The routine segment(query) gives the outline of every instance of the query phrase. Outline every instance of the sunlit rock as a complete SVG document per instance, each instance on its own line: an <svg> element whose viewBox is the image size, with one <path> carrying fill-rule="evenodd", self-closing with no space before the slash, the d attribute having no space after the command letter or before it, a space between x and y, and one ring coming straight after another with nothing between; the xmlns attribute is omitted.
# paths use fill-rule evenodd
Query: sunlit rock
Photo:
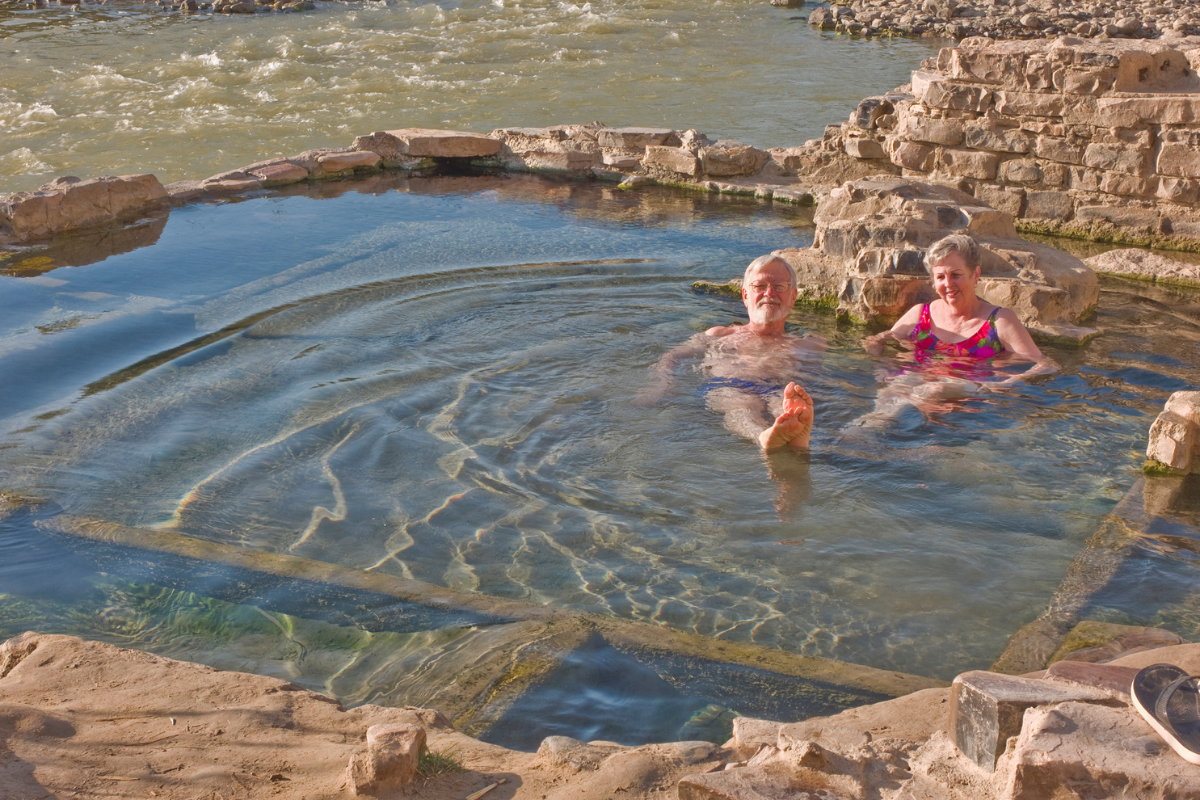
<svg viewBox="0 0 1200 800"><path fill-rule="evenodd" d="M83 228L115 220L130 220L163 206L168 194L154 174L117 177L108 176L86 180L70 177L59 177L34 192L20 192L0 197L0 235L18 243L39 240L61 232Z"/></svg>
<svg viewBox="0 0 1200 800"><path fill-rule="evenodd" d="M1148 437L1145 470L1150 473L1183 474L1200 471L1200 458L1195 457L1200 448L1200 391L1182 391L1173 393L1168 399L1163 410L1151 426Z"/></svg>
<svg viewBox="0 0 1200 800"><path fill-rule="evenodd" d="M1095 309L1099 294L1095 274L1079 260L1052 247L1019 239L1010 214L988 207L965 193L945 186L887 177L850 181L829 194L814 216L817 231L812 248L778 251L797 271L803 300L824 305L836 297L839 312L857 320L890 324L912 305L935 298L923 261L924 249L949 232L966 231L981 244L982 277L977 290L984 300L1012 309L1034 335L1083 342L1096 331L1077 325Z"/></svg>

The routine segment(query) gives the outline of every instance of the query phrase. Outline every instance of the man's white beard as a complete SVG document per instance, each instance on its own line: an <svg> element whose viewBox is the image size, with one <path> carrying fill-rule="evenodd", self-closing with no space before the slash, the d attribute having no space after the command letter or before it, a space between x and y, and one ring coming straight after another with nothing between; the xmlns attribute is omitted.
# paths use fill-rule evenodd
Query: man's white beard
<svg viewBox="0 0 1200 800"><path fill-rule="evenodd" d="M751 317L753 322L766 323L774 322L787 317L788 311L782 303L762 303L754 307Z"/></svg>

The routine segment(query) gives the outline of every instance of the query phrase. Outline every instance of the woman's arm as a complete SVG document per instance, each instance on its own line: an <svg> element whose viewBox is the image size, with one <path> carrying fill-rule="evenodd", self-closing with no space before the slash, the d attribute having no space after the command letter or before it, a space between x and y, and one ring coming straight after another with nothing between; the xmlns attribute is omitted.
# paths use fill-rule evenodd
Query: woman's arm
<svg viewBox="0 0 1200 800"><path fill-rule="evenodd" d="M1017 356L1034 362L1033 366L1025 372L998 382L1002 384L1010 384L1026 378L1041 374L1051 374L1061 369L1057 363L1043 354L1033 340L1027 329L1024 327L1011 309L1000 309L996 316L997 335L1005 349Z"/></svg>
<svg viewBox="0 0 1200 800"><path fill-rule="evenodd" d="M866 337L862 341L864 348L869 354L877 356L882 354L885 343L890 339L900 342L907 341L912 331L919 322L922 305L916 305L911 308L888 330Z"/></svg>

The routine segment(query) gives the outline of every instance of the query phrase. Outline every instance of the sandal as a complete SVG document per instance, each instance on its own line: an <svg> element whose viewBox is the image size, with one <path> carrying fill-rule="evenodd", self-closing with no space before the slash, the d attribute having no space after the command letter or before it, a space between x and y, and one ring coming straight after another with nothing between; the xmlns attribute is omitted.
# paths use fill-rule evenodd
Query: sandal
<svg viewBox="0 0 1200 800"><path fill-rule="evenodd" d="M1183 758L1191 763L1200 765L1200 676L1190 676L1183 670L1171 664L1156 664L1141 669L1132 681L1130 693L1134 705L1155 731Z"/></svg>

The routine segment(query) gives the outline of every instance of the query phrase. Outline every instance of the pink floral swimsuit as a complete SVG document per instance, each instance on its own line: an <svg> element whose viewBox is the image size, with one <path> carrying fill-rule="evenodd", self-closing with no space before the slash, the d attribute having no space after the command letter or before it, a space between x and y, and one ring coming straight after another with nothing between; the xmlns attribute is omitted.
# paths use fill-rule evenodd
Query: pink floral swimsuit
<svg viewBox="0 0 1200 800"><path fill-rule="evenodd" d="M933 323L930 311L930 304L926 303L922 309L917 325L910 334L910 339L915 345L918 351L928 351L955 356L965 356L984 359L1001 355L1005 350L999 338L996 326L996 315L1001 307L994 308L991 314L974 334L961 342L942 342L932 332Z"/></svg>

